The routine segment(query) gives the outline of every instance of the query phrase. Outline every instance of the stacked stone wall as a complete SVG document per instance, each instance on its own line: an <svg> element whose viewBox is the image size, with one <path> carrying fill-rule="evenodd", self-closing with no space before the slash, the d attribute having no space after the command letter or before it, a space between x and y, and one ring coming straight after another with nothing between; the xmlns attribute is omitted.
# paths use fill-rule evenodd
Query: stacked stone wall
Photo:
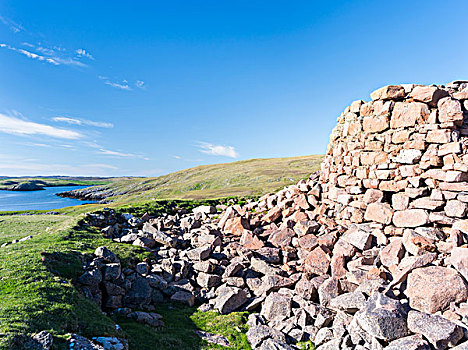
<svg viewBox="0 0 468 350"><path fill-rule="evenodd" d="M325 217L332 218L334 223L346 226L368 222L375 224L383 230L386 235L401 235L406 228L425 228L436 229L438 234L449 234L454 225L461 230L461 220L467 216L468 204L468 82L456 81L445 86L397 85L387 86L372 92L370 102L355 101L339 116L337 125L332 131L325 159L322 164L323 197L320 211Z"/></svg>

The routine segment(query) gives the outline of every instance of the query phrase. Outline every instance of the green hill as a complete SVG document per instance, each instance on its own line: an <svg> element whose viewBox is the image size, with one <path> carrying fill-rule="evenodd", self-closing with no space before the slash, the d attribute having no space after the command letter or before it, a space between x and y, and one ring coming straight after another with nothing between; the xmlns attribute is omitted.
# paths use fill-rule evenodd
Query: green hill
<svg viewBox="0 0 468 350"><path fill-rule="evenodd" d="M256 196L275 191L309 176L313 172L318 170L323 156L318 155L284 158L254 159L229 163L200 166L183 170L154 178L115 178L108 184L94 187L91 191L101 199L105 199L120 204L132 204L145 202L157 199L188 199L192 200L217 198L235 196ZM77 192L82 194L91 192L89 189Z"/></svg>

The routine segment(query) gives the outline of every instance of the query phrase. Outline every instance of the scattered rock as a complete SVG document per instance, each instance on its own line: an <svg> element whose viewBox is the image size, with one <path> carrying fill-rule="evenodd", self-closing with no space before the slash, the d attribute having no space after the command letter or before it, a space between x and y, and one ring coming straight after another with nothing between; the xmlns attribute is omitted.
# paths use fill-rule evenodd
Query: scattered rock
<svg viewBox="0 0 468 350"><path fill-rule="evenodd" d="M424 336L433 346L436 350L443 350L456 345L459 340L463 338L463 331L461 327L450 321L438 315L432 315L416 311L410 311L408 314L408 327L410 331Z"/></svg>
<svg viewBox="0 0 468 350"><path fill-rule="evenodd" d="M195 298L192 293L185 291L178 291L172 295L171 300L177 302L183 303L189 305L189 306L193 306L195 302Z"/></svg>
<svg viewBox="0 0 468 350"><path fill-rule="evenodd" d="M291 297L277 293L271 293L266 299L263 306L261 314L263 316L269 321L274 320L282 320L289 317L291 312L292 305L292 301Z"/></svg>
<svg viewBox="0 0 468 350"><path fill-rule="evenodd" d="M408 276L407 288L405 292L409 299L409 303L411 307L422 312L433 313L446 310L452 302L459 302L466 301L468 297L468 292L466 284L454 269L437 266L430 266L416 269Z"/></svg>
<svg viewBox="0 0 468 350"><path fill-rule="evenodd" d="M198 330L193 331L202 339L209 343L214 344L225 347L231 347L231 345L227 338L226 338L222 336L202 331Z"/></svg>
<svg viewBox="0 0 468 350"><path fill-rule="evenodd" d="M237 310L248 301L247 295L244 290L234 287L223 287L219 292L219 296L215 300L215 307L221 314L225 314L230 313Z"/></svg>
<svg viewBox="0 0 468 350"><path fill-rule="evenodd" d="M42 348L42 349L47 350L51 349L53 344L53 337L49 332L45 331L42 331L32 336L33 340L37 342Z"/></svg>
<svg viewBox="0 0 468 350"><path fill-rule="evenodd" d="M431 350L429 343L423 339L420 335L412 335L395 340L389 343L387 347L383 348L386 350L403 350L401 349L410 350Z"/></svg>
<svg viewBox="0 0 468 350"><path fill-rule="evenodd" d="M406 319L407 317L407 312L403 305L397 300L392 299L380 293L374 293L367 301L362 309L357 312L355 316L360 327L372 336L382 340L389 341L409 335L409 332Z"/></svg>

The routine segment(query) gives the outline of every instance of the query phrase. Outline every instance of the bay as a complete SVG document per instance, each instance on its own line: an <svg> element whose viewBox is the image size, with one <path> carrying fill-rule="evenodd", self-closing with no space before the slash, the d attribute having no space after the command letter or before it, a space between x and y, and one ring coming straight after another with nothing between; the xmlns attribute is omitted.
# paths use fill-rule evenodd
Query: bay
<svg viewBox="0 0 468 350"><path fill-rule="evenodd" d="M0 211L11 211L34 210L49 210L58 209L66 207L89 203L93 203L93 201L87 201L71 198L63 198L56 195L57 193L88 187L90 186L62 186L58 187L47 187L43 190L35 191L10 191L0 190Z"/></svg>

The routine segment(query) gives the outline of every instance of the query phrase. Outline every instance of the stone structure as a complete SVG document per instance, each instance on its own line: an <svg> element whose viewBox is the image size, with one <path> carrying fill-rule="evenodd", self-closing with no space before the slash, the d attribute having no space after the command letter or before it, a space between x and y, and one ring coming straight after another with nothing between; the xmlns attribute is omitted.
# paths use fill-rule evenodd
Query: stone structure
<svg viewBox="0 0 468 350"><path fill-rule="evenodd" d="M324 186L322 204L323 213L338 223L348 227L351 223L371 222L378 224L375 228L384 229L387 235L402 235L405 229L428 228L440 230L437 234L449 234L452 226L467 215L468 202L468 82L454 82L444 86L422 86L410 84L387 86L373 92L371 102L355 101L341 114L331 135L326 157L323 162L321 181Z"/></svg>

